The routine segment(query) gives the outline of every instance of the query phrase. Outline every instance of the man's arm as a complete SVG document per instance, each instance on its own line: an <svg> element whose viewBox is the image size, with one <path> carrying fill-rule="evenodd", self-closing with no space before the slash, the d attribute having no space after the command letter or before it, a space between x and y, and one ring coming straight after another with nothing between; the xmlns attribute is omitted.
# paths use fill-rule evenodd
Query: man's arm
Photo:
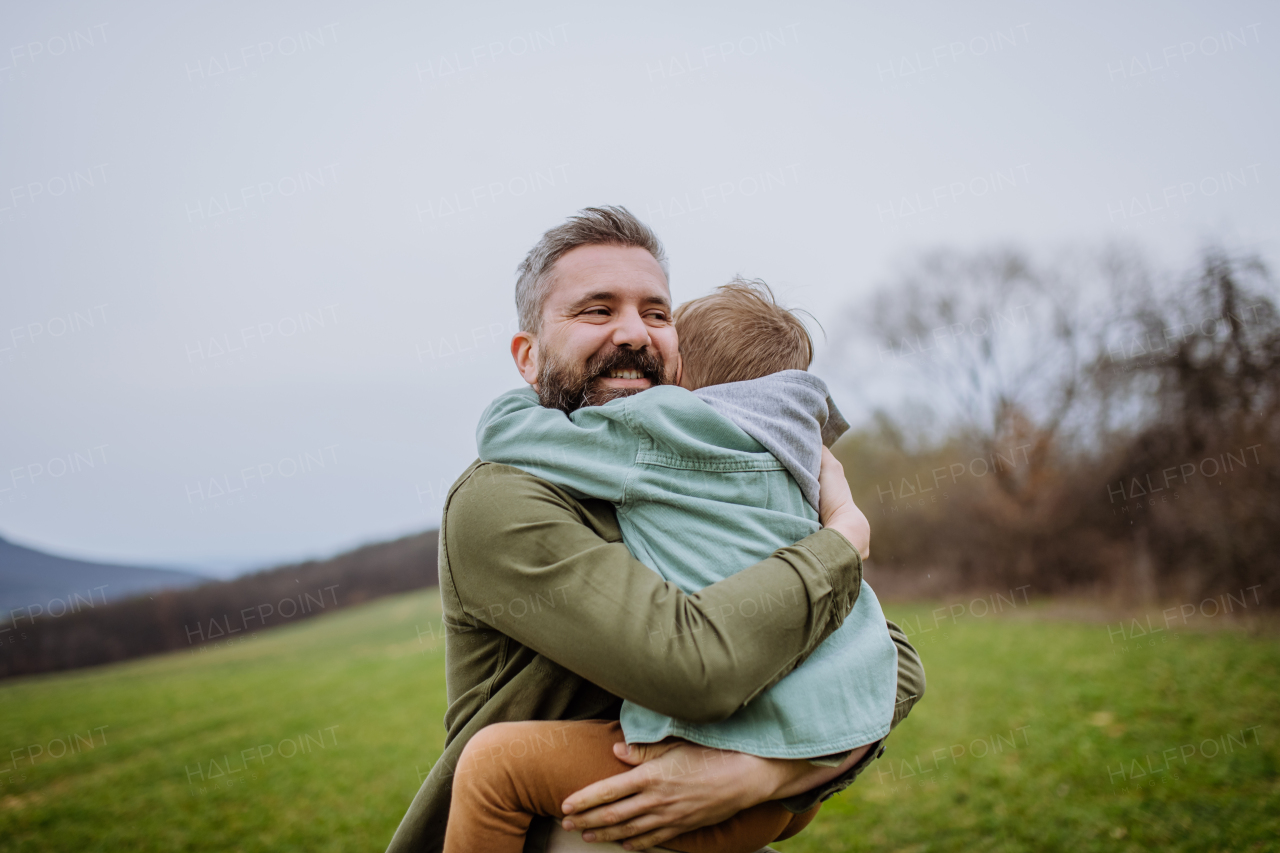
<svg viewBox="0 0 1280 853"><path fill-rule="evenodd" d="M861 558L841 532L825 529L693 595L687 595L631 556L615 531L596 530L578 503L561 489L515 468L482 464L450 496L442 532L461 609L478 622L485 623L614 694L673 717L699 722L720 721L787 674L843 622L861 588Z"/></svg>
<svg viewBox="0 0 1280 853"><path fill-rule="evenodd" d="M628 849L647 849L681 833L718 822L761 801L778 800L791 812L801 814L850 785L883 748L875 746L875 755L863 749L854 750L839 767L816 766L805 760L767 759L738 753L722 752L686 742L667 742L636 747L614 746L618 758L639 768L605 779L574 793L563 803L566 828L585 830L584 838L596 841L626 841ZM886 622L898 653L897 701L890 727L892 731L909 713L925 693L925 674L919 655L897 624Z"/></svg>

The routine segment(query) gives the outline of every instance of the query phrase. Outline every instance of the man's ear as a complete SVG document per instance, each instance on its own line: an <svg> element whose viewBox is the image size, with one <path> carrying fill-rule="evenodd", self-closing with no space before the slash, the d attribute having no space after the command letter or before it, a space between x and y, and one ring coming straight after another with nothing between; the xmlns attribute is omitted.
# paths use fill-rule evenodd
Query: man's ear
<svg viewBox="0 0 1280 853"><path fill-rule="evenodd" d="M511 343L511 353L518 371L523 379L537 391L538 365L538 349L536 336L526 331L519 331L513 337Z"/></svg>

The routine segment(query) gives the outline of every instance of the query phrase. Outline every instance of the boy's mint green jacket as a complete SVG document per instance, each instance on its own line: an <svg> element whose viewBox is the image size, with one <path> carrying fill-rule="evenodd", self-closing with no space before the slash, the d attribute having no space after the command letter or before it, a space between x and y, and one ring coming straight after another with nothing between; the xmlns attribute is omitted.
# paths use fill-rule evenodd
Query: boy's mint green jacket
<svg viewBox="0 0 1280 853"><path fill-rule="evenodd" d="M730 419L684 388L662 386L600 406L582 408L570 415L540 406L536 393L527 387L500 396L485 412L476 433L481 460L514 466L565 488L576 497L605 499L615 504L624 541L636 558L688 593L694 593L819 530L817 514L784 464ZM897 654L877 599L864 581L855 607L844 622L797 668L724 722L697 724L671 718L626 701L620 718L628 743L648 743L674 735L711 747L768 757L809 758L841 752L883 738L890 729L897 689ZM736 617L746 619L772 608L804 605L785 597L738 602Z"/></svg>

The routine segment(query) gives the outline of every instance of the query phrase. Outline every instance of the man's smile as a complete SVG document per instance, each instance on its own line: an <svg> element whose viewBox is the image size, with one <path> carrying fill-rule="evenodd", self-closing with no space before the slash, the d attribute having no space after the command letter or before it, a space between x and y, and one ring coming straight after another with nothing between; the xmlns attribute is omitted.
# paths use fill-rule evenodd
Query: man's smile
<svg viewBox="0 0 1280 853"><path fill-rule="evenodd" d="M603 387L622 389L631 389L635 388L646 389L652 386L651 380L645 377L642 371L634 369L616 369L607 372L596 379Z"/></svg>

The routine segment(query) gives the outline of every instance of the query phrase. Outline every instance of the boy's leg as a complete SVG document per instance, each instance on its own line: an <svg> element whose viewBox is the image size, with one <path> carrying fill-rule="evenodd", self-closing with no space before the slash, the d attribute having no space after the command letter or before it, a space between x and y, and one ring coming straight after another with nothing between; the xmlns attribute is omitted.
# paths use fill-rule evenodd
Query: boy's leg
<svg viewBox="0 0 1280 853"><path fill-rule="evenodd" d="M669 849L683 853L754 853L770 842L791 837L800 832L816 815L820 805L802 814L793 814L776 802L765 802L743 811L723 822L679 835L663 843Z"/></svg>
<svg viewBox="0 0 1280 853"><path fill-rule="evenodd" d="M791 820L782 832L773 841L780 841L793 837L803 830L816 816L822 805L818 805L806 812L799 814L793 814Z"/></svg>
<svg viewBox="0 0 1280 853"><path fill-rule="evenodd" d="M613 755L612 745L624 739L617 721L537 721L498 723L486 727L471 738L459 759L455 774L444 848L447 853L486 851L520 853L533 815L562 817L561 804L569 795L594 782L632 769Z"/></svg>

